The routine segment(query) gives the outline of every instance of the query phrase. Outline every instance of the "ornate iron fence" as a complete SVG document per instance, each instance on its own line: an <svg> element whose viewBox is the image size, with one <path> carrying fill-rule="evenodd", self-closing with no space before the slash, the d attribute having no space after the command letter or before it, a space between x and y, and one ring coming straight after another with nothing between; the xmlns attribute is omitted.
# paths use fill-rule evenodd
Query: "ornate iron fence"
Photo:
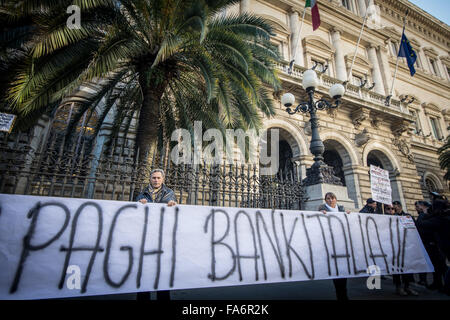
<svg viewBox="0 0 450 320"><path fill-rule="evenodd" d="M96 157L92 141L87 139L75 144L70 148L63 148L64 140L59 136L52 134L36 147L32 147L32 134L23 132L10 135L0 132L0 193L64 197L87 198L111 200L133 201L149 182L150 171L157 167L162 167L166 173L166 183L176 194L178 203L217 206L249 207L291 209L301 209L305 196L303 187L297 173L298 169L295 165L292 171L281 173L275 176L263 176L259 174L259 168L255 165L240 165L232 164L211 166L211 165L170 165L159 166L154 159L148 163L138 163L133 154L132 142L124 140L119 144L111 146L106 154L99 152Z"/></svg>

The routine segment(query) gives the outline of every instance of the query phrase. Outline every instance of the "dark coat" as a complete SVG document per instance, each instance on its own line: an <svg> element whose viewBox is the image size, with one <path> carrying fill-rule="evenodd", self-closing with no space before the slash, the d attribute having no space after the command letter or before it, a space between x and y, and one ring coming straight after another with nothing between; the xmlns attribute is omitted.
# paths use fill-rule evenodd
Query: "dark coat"
<svg viewBox="0 0 450 320"><path fill-rule="evenodd" d="M150 203L167 203L172 200L176 202L176 197L173 191L164 184L162 184L160 191L157 193L155 199L152 198L152 189L151 185L148 186L137 196L136 201L138 201L142 199L146 199Z"/></svg>
<svg viewBox="0 0 450 320"><path fill-rule="evenodd" d="M359 212L362 213L377 213L372 207L366 204Z"/></svg>
<svg viewBox="0 0 450 320"><path fill-rule="evenodd" d="M450 214L435 214L431 213L426 215L417 223L417 227L421 236L422 234L426 235L428 241L434 241L438 246L444 256L448 259L450 259Z"/></svg>

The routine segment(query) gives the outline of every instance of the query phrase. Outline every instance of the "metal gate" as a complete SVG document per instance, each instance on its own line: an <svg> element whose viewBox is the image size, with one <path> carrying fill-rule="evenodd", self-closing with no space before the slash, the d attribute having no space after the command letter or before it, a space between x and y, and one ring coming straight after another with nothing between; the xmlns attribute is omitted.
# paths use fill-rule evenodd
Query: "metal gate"
<svg viewBox="0 0 450 320"><path fill-rule="evenodd" d="M12 134L0 133L0 193L46 196L84 198L112 200L133 201L149 182L149 172L158 166L166 172L166 185L175 191L178 204L264 208L301 209L305 196L304 189L298 176L298 169L295 164L291 172L281 172L274 176L261 176L256 165L225 164L221 165L170 165L159 165L154 159L146 163L139 163L133 155L133 142L125 139L109 147L107 152L95 152L95 141L87 139L79 140L69 148L64 148L64 136L52 133L38 144L30 131Z"/></svg>

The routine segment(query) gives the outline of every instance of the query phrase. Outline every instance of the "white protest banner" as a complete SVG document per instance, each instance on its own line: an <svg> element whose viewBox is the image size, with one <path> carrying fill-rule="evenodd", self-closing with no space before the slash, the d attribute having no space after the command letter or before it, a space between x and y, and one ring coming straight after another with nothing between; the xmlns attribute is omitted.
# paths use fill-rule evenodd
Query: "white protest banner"
<svg viewBox="0 0 450 320"><path fill-rule="evenodd" d="M370 177L372 198L376 201L382 203L392 205L392 198L391 193L392 193L389 176L389 172L386 170L380 168L370 164Z"/></svg>
<svg viewBox="0 0 450 320"><path fill-rule="evenodd" d="M286 210L249 209L180 205L172 208L162 204L144 204L132 202L42 197L0 194L0 299L33 299L95 295L160 290L210 287L349 277L367 276L368 266L377 266L382 274L432 272L416 229L404 228L396 216L349 213L327 213Z"/></svg>

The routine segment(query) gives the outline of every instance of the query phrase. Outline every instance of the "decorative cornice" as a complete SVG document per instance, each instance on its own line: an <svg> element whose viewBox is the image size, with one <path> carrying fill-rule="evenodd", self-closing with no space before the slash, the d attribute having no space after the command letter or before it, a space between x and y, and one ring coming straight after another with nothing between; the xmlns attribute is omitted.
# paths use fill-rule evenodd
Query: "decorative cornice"
<svg viewBox="0 0 450 320"><path fill-rule="evenodd" d="M442 55L440 56L439 57L439 58L441 61L442 62L448 66L450 67L450 56L448 55Z"/></svg>
<svg viewBox="0 0 450 320"><path fill-rule="evenodd" d="M422 103L421 105L424 109L425 112L430 112L441 113L441 110L435 104L431 103Z"/></svg>
<svg viewBox="0 0 450 320"><path fill-rule="evenodd" d="M302 14L301 10L297 9L299 8L294 7L290 7L288 10L288 14L292 14L296 13L300 15Z"/></svg>
<svg viewBox="0 0 450 320"><path fill-rule="evenodd" d="M344 29L341 27L335 26L333 26L328 30L332 33L337 32L342 35L344 33Z"/></svg>
<svg viewBox="0 0 450 320"><path fill-rule="evenodd" d="M424 35L424 37L429 39L429 40L438 42L448 47L450 40L450 28L449 26L408 1L404 0L376 0L376 4L380 7L382 13L398 21L403 21L406 11L409 10L407 21L407 29L411 30L412 29Z"/></svg>
<svg viewBox="0 0 450 320"><path fill-rule="evenodd" d="M365 68L371 69L373 68L373 64L368 61L365 57L361 55L357 55L355 59L355 64ZM344 56L344 57L347 68L350 68L351 63L353 59L353 54L348 54Z"/></svg>
<svg viewBox="0 0 450 320"><path fill-rule="evenodd" d="M436 58L438 57L438 53L434 48L430 47L424 47L422 48L425 54L430 56Z"/></svg>

